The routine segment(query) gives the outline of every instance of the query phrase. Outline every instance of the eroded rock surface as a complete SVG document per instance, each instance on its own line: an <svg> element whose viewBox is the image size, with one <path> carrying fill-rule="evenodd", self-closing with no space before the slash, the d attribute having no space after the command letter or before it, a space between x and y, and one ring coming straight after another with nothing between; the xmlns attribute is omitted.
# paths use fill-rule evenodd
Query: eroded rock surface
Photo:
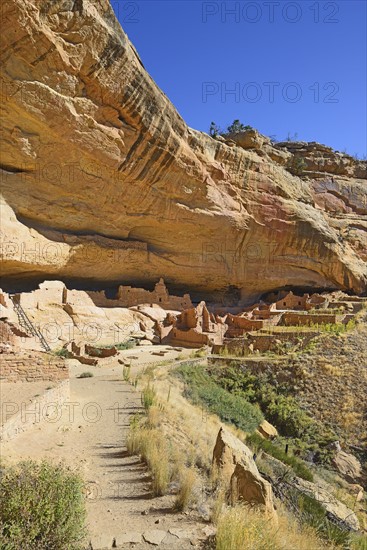
<svg viewBox="0 0 367 550"><path fill-rule="evenodd" d="M2 274L8 278L71 278L132 283L136 286L155 282L160 276L188 291L225 293L230 286L249 298L283 286L351 289L357 294L366 290L366 233L367 221L365 165L324 148L322 171L318 161L320 146L275 146L255 132L239 142L220 140L189 128L145 70L138 55L118 23L107 0L77 1L9 0L2 5L1 83L3 116L1 171L2 185ZM301 152L306 159L308 172L298 177L291 160Z"/></svg>
<svg viewBox="0 0 367 550"><path fill-rule="evenodd" d="M240 502L261 507L268 514L275 517L275 512L273 502L273 495L270 483L261 476L253 459L253 454L248 447L226 429L221 428L218 434L213 454L213 465L218 468L220 478L224 487L229 483L231 504Z"/></svg>
<svg viewBox="0 0 367 550"><path fill-rule="evenodd" d="M330 518L334 519L339 525L348 530L357 531L359 528L359 521L355 513L343 503L337 499L329 492L321 486L311 482L296 477L291 481L291 486L296 489L301 493L315 499L327 511Z"/></svg>
<svg viewBox="0 0 367 550"><path fill-rule="evenodd" d="M354 455L341 450L335 454L332 461L332 465L334 466L341 476L345 478L348 482L353 483L357 483L362 476L362 468L361 464Z"/></svg>

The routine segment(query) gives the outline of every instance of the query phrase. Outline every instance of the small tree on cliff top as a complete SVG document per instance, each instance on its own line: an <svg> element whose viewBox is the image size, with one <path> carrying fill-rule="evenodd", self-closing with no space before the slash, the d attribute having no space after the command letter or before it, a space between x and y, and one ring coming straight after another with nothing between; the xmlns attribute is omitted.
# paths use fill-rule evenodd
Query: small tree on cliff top
<svg viewBox="0 0 367 550"><path fill-rule="evenodd" d="M239 119L235 119L232 124L227 127L227 131L223 131L215 122L211 122L209 133L213 138L219 135L223 136L227 136L229 134L235 134L254 129L249 125L245 125L241 123Z"/></svg>
<svg viewBox="0 0 367 550"><path fill-rule="evenodd" d="M227 132L230 133L240 133L251 127L245 126L245 125L241 123L239 119L235 119L232 124L227 127Z"/></svg>

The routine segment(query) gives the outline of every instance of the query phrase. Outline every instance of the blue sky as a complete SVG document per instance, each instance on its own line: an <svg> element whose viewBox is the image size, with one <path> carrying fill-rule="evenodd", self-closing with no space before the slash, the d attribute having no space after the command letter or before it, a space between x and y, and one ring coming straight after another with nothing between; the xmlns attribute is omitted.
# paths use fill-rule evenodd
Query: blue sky
<svg viewBox="0 0 367 550"><path fill-rule="evenodd" d="M124 29L135 46L147 70L170 99L187 123L198 130L208 131L211 120L224 128L236 118L266 134L285 140L288 134L301 140L321 142L342 151L361 156L366 155L366 95L366 37L367 17L365 0L313 1L303 0L296 2L281 0L229 1L169 0L111 0L112 5Z"/></svg>

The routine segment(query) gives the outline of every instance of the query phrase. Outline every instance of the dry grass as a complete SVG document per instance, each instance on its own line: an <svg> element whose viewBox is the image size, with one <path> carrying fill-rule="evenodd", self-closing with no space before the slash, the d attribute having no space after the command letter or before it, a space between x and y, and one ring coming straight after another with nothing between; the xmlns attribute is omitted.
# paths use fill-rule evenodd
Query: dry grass
<svg viewBox="0 0 367 550"><path fill-rule="evenodd" d="M143 426L138 422L136 422L131 426L126 443L129 454L134 455L140 455L147 465L152 474L152 491L154 496L160 496L166 493L170 477L169 452L165 438L159 430Z"/></svg>
<svg viewBox="0 0 367 550"><path fill-rule="evenodd" d="M269 531L264 524L264 518L252 513L247 509L242 507L234 507L223 512L218 519L216 539L216 550L255 550L274 550L277 548L273 545L273 541Z"/></svg>
<svg viewBox="0 0 367 550"><path fill-rule="evenodd" d="M129 383L131 379L131 366L124 365L123 368L123 379L124 381Z"/></svg>
<svg viewBox="0 0 367 550"><path fill-rule="evenodd" d="M175 504L175 509L179 511L183 511L187 509L193 498L194 489L197 481L197 475L194 468L187 468L183 467L179 473L179 479L180 487L176 497Z"/></svg>
<svg viewBox="0 0 367 550"><path fill-rule="evenodd" d="M226 491L220 487L218 476L214 470L210 478L213 450L218 430L222 424L217 417L188 402L182 395L183 385L181 381L168 375L169 368L165 365L146 372L139 381L140 392L149 386L152 390L152 378L154 382L154 403L147 407L144 417L140 417L140 430L131 429L128 439L128 447L131 452L141 454L151 470L153 478L153 493L159 495L166 491L170 479L178 481L178 492L174 505L176 510L185 510L198 499L196 488L200 482L211 491L215 499L208 503L211 509L211 520L218 525L217 550L330 550L334 547L319 538L312 527L300 527L292 517L283 510L278 510L279 520L278 528L268 521L264 516L248 508L236 507L229 510L226 505ZM229 427L232 432L243 440L245 435L240 431ZM361 550L363 546L352 546Z"/></svg>
<svg viewBox="0 0 367 550"><path fill-rule="evenodd" d="M207 486L212 464L212 455L215 442L221 423L218 418L187 402L182 395L182 383L175 377L171 379L167 376L167 366L162 366L144 373L139 380L138 388L144 395L142 401L146 403L145 414L137 417L132 424L127 440L127 446L130 454L140 454L153 473L154 493L158 494L166 490L167 479L177 481L178 492L174 506L178 510L184 510L199 497L195 491L199 484ZM153 404L150 396L152 388L154 392ZM157 457L155 450L157 448L161 449ZM150 442L153 438L153 451ZM151 385L154 376L154 387ZM158 443L163 439L165 443Z"/></svg>
<svg viewBox="0 0 367 550"><path fill-rule="evenodd" d="M224 511L227 499L226 495L226 491L223 486L219 486L216 490L215 498L211 507L211 514L210 518L212 522L216 525L218 525L219 520L222 515Z"/></svg>
<svg viewBox="0 0 367 550"><path fill-rule="evenodd" d="M151 471L153 479L153 491L155 495L163 494L166 490L170 479L178 480L179 490L175 503L176 509L185 509L191 502L195 485L201 475L208 475L211 469L212 455L215 441L220 425L219 419L188 403L181 395L180 383L176 378L172 380L167 380L167 369L164 365L145 372L139 380L138 387L142 393L142 400L145 410L145 415L136 417L131 426L126 442L129 453L141 455ZM154 388L151 381L154 375Z"/></svg>
<svg viewBox="0 0 367 550"><path fill-rule="evenodd" d="M338 376L345 376L347 372L340 367L329 364L326 364L320 363L319 365L320 369L323 373L327 375Z"/></svg>
<svg viewBox="0 0 367 550"><path fill-rule="evenodd" d="M147 436L143 435L143 429L139 426L137 421L139 417L135 417L130 427L129 433L126 440L126 445L129 455L136 455L140 454L142 447L144 438Z"/></svg>
<svg viewBox="0 0 367 550"><path fill-rule="evenodd" d="M209 475L211 467L213 449L219 429L222 424L218 418L197 406L192 405L182 395L183 384L176 377L168 378L167 373L168 368L164 366L154 370L154 389L156 393L156 404L164 403L164 429L172 442L173 446L178 448L185 464L190 467L195 465L198 469ZM139 382L139 386L144 389L146 381L144 376Z"/></svg>
<svg viewBox="0 0 367 550"><path fill-rule="evenodd" d="M339 425L345 430L351 429L351 428L359 426L363 420L363 411L361 411L355 396L354 396L352 392L344 393L343 402L335 413L335 417L338 421Z"/></svg>
<svg viewBox="0 0 367 550"><path fill-rule="evenodd" d="M148 427L152 428L156 428L160 426L162 422L162 411L158 406L154 405L152 406L151 406L147 412L147 421Z"/></svg>
<svg viewBox="0 0 367 550"><path fill-rule="evenodd" d="M351 550L367 550L367 535L359 534L357 534L352 536Z"/></svg>
<svg viewBox="0 0 367 550"><path fill-rule="evenodd" d="M150 441L146 448L146 454L145 458L153 477L152 484L152 491L154 496L160 496L166 493L170 478L170 470L167 445L165 440L159 432L156 438Z"/></svg>
<svg viewBox="0 0 367 550"><path fill-rule="evenodd" d="M260 513L243 506L238 506L227 509L219 516L217 528L216 545L216 550L288 550L292 549L303 550L330 550L334 548L318 538L313 529L309 527L301 527L283 511L280 511L277 525L270 520L268 520Z"/></svg>

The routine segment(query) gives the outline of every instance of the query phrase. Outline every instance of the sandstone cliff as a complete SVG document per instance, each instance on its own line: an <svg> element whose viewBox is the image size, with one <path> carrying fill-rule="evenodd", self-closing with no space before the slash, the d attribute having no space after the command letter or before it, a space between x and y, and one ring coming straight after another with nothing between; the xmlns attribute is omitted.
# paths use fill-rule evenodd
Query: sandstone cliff
<svg viewBox="0 0 367 550"><path fill-rule="evenodd" d="M1 47L3 120L1 167L2 171L2 274L9 278L79 278L96 281L123 281L139 285L156 281L160 276L191 291L222 292L232 286L249 298L283 286L350 289L357 293L367 291L366 248L367 213L366 164L311 143L294 149L285 143L275 146L259 134L242 142L214 138L189 128L145 70L138 55L120 27L107 0L9 0L2 5L3 30ZM299 154L306 160L306 169L300 173L295 168Z"/></svg>

